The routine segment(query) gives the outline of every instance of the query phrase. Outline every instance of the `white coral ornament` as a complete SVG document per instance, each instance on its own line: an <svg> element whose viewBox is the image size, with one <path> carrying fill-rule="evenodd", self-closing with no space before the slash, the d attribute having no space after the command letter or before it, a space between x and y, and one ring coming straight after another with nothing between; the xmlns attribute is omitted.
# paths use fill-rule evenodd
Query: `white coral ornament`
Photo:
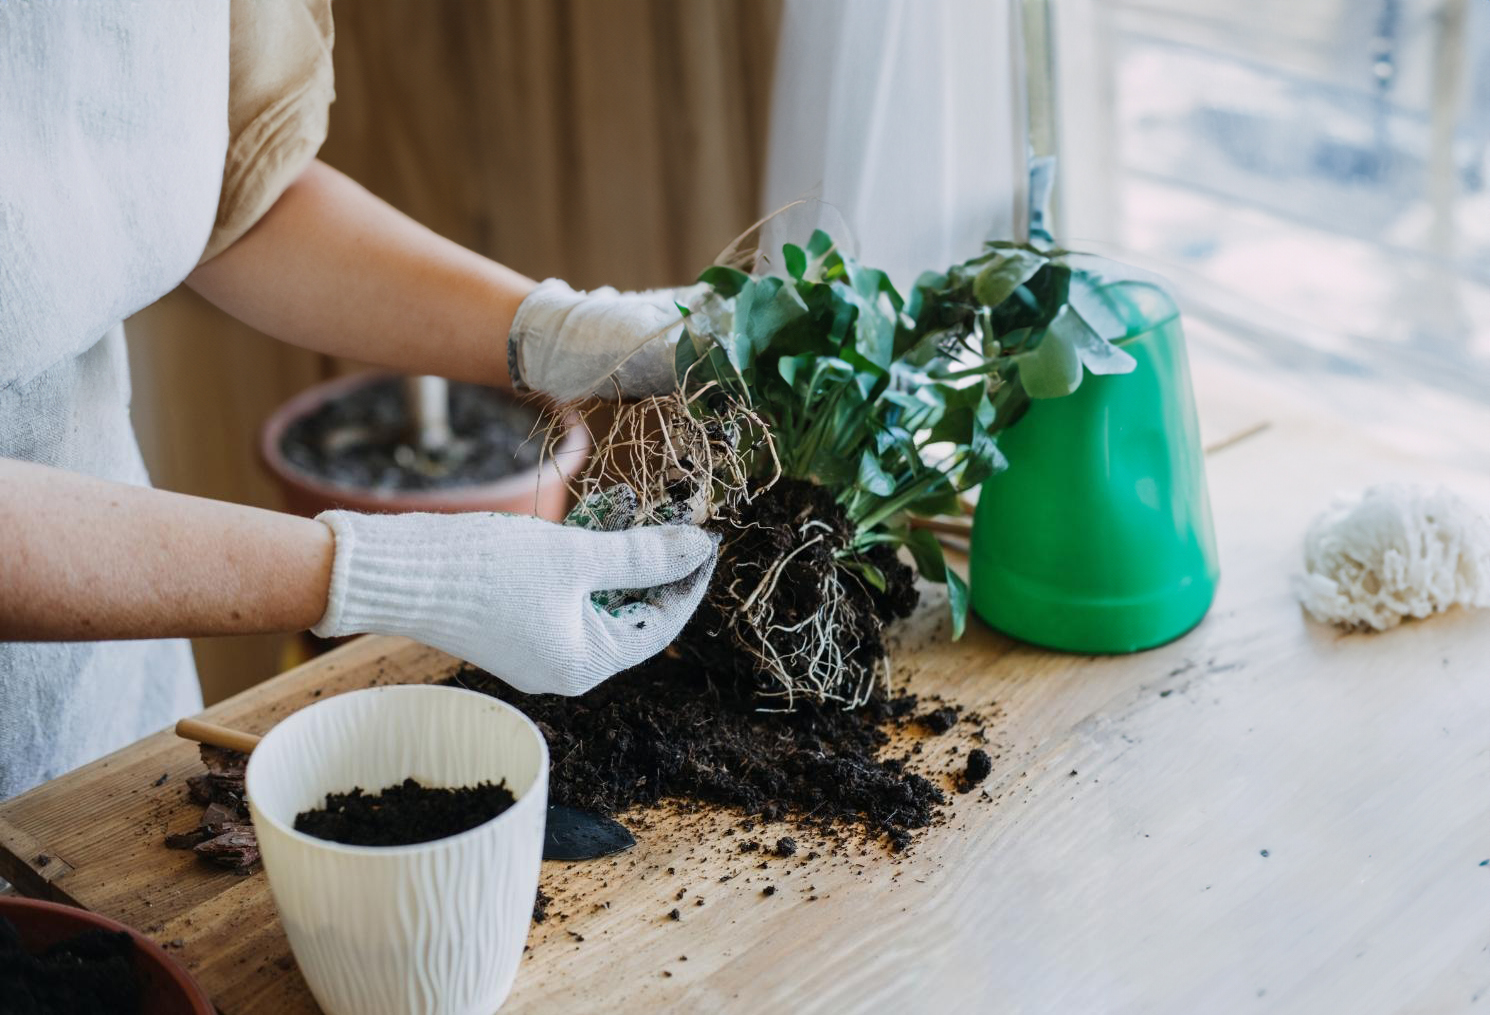
<svg viewBox="0 0 1490 1015"><path fill-rule="evenodd" d="M1391 629L1407 617L1422 618L1455 606L1476 607L1490 605L1490 522L1451 491L1402 485L1370 487L1358 501L1341 497L1311 524L1305 538L1305 574L1294 576L1294 591L1305 609L1318 621L1353 628Z"/></svg>

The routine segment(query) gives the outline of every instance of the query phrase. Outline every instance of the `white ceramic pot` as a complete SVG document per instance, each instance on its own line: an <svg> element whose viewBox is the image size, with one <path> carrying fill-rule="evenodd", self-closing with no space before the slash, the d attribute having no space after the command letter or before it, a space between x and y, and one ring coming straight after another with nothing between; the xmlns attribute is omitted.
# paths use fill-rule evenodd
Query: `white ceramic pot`
<svg viewBox="0 0 1490 1015"><path fill-rule="evenodd" d="M491 1015L510 992L527 937L538 881L547 804L548 751L538 728L516 709L488 696L455 687L392 686L356 691L320 701L285 719L265 736L250 758L246 779L248 798L272 892L297 961L319 1005L332 1015ZM452 787L504 780L517 798L515 805L487 823L443 840L400 847L349 847L293 831L296 814L323 805L326 794L361 787L371 793L412 777L426 785Z"/></svg>

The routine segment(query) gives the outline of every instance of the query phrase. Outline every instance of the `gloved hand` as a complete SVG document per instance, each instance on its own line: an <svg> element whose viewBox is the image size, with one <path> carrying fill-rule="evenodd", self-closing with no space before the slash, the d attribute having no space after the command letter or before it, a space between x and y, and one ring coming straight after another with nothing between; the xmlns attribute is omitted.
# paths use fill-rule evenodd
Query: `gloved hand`
<svg viewBox="0 0 1490 1015"><path fill-rule="evenodd" d="M369 515L331 510L318 516L335 534L335 552L326 613L312 632L325 638L370 632L408 636L488 670L524 692L575 695L659 652L675 638L703 597L717 556L713 539L694 526L652 526L607 533L560 525L529 517L486 513ZM592 601L592 593L619 589L648 590L619 610L604 610Z"/></svg>
<svg viewBox="0 0 1490 1015"><path fill-rule="evenodd" d="M558 279L547 279L523 300L516 314L508 341L510 375L517 390L540 390L563 402L595 395L608 398L642 397L669 393L677 387L674 358L684 316L677 305L686 305L707 287L641 292L619 292L609 286L589 293L577 292Z"/></svg>

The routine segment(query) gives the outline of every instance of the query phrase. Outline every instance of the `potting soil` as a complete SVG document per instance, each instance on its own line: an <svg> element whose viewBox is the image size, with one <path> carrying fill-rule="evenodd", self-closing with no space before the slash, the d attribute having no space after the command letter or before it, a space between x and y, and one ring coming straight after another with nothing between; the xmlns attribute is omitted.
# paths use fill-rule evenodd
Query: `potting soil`
<svg viewBox="0 0 1490 1015"><path fill-rule="evenodd" d="M485 823L508 809L516 801L505 783L489 783L454 788L428 787L411 778L371 794L358 787L344 793L328 793L324 806L297 814L293 828L298 831L328 841L360 846L398 846L428 842L456 835Z"/></svg>
<svg viewBox="0 0 1490 1015"><path fill-rule="evenodd" d="M34 955L22 948L18 932L10 922L0 917L0 1013L14 1015L141 1015L143 985L135 964L135 945L129 933L91 929Z"/></svg>
<svg viewBox="0 0 1490 1015"><path fill-rule="evenodd" d="M580 697L524 694L474 666L461 668L446 683L476 690L512 703L536 723L548 741L551 759L550 800L609 815L670 800L721 805L739 810L745 819L785 820L829 836L853 833L883 840L897 850L910 843L910 830L928 826L946 796L932 781L907 769L904 758L881 757L893 726L910 721L918 704L914 695L877 695L866 705L855 710L803 701L792 712L763 712L751 680L713 674L682 658L660 657L608 680Z"/></svg>
<svg viewBox="0 0 1490 1015"><path fill-rule="evenodd" d="M541 456L542 438L533 436L540 416L537 408L495 388L460 382L449 383L449 420L455 440L440 456L417 455L411 445L412 423L401 378L389 378L366 385L289 424L281 441L281 451L290 463L316 477L335 484L362 489L414 491L450 488L489 482L536 466Z"/></svg>

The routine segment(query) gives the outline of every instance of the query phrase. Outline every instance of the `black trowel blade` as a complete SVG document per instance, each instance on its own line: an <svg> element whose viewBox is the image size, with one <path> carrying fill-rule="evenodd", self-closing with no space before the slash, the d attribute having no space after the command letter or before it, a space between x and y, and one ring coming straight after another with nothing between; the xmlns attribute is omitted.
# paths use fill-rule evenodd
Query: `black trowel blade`
<svg viewBox="0 0 1490 1015"><path fill-rule="evenodd" d="M633 835L619 822L595 813L552 803L548 808L544 839L543 858L547 860L575 861L603 857L631 848L636 841Z"/></svg>

